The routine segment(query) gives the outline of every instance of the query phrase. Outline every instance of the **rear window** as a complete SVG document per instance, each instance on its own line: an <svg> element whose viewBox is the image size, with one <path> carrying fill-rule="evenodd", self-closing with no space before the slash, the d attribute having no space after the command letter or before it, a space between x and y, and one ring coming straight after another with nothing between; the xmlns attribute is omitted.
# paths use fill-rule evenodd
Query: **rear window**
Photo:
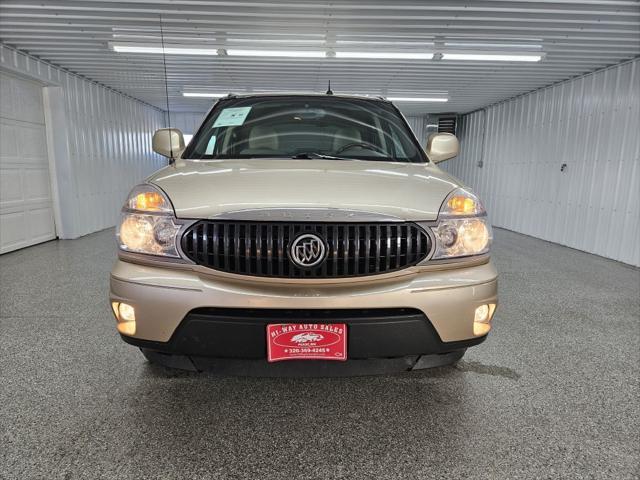
<svg viewBox="0 0 640 480"><path fill-rule="evenodd" d="M196 159L261 158L320 158L326 156L344 160L374 160L404 162L425 162L426 158L406 123L393 106L387 102L326 96L302 97L275 97L234 98L221 100L212 111L182 157Z"/></svg>

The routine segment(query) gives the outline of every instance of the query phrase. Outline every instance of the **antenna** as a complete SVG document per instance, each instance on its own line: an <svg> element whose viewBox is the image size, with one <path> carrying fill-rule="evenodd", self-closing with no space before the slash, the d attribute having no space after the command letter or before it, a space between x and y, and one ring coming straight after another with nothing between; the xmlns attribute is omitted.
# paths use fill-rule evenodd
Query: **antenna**
<svg viewBox="0 0 640 480"><path fill-rule="evenodd" d="M162 53L164 73L165 87L165 93L167 113L167 128L170 128L171 124L170 107L168 89L168 84L167 71L165 49L164 40L162 19L162 15L159 13L160 25L161 42L162 48ZM170 163L174 162L173 150L172 149L171 132L167 132L169 133L170 157Z"/></svg>
<svg viewBox="0 0 640 480"><path fill-rule="evenodd" d="M329 78L328 83L328 88L326 92L327 95L333 95L333 91L331 89L331 83Z"/></svg>

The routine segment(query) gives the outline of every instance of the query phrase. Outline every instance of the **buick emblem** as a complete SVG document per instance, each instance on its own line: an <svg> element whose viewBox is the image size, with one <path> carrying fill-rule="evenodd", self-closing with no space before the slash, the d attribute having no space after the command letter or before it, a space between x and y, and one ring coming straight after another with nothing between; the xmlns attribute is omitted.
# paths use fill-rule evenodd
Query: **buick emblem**
<svg viewBox="0 0 640 480"><path fill-rule="evenodd" d="M316 266L324 260L326 251L325 245L322 239L318 236L311 233L299 235L292 243L290 249L290 256L292 260L297 266L305 268Z"/></svg>

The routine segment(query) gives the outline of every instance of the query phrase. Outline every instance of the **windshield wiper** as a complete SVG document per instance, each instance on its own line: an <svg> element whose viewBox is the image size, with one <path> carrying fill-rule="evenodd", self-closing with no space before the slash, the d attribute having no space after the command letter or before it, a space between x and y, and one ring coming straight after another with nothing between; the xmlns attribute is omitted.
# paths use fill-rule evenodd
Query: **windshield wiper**
<svg viewBox="0 0 640 480"><path fill-rule="evenodd" d="M349 160L349 158L343 157L332 156L319 153L315 152L303 152L295 155L290 158L295 159L317 159L340 160Z"/></svg>

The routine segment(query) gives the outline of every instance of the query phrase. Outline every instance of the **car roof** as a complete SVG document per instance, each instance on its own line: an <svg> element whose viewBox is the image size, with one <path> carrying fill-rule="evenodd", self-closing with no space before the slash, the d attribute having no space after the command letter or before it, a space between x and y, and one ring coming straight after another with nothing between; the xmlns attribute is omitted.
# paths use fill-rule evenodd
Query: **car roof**
<svg viewBox="0 0 640 480"><path fill-rule="evenodd" d="M343 99L353 99L366 100L390 103L392 102L381 96L373 96L353 94L338 94L316 93L300 93L294 92L290 93L284 92L280 92L276 93L272 93L238 94L230 93L226 96L219 99L244 98L254 98L277 97L321 97Z"/></svg>

